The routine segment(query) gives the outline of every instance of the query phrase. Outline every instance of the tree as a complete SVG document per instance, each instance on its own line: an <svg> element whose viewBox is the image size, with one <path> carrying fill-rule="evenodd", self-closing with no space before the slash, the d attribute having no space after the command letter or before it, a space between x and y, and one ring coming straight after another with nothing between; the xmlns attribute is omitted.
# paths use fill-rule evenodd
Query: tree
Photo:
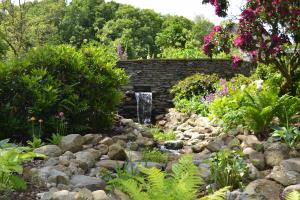
<svg viewBox="0 0 300 200"><path fill-rule="evenodd" d="M189 38L190 34L190 30L192 29L193 23L193 22L186 18L177 16L172 16L168 15L164 17L164 19L161 31L157 34L156 39L156 45L160 47L161 47L161 49L172 47L180 48L184 48Z"/></svg>
<svg viewBox="0 0 300 200"><path fill-rule="evenodd" d="M300 53L299 49L300 33L300 0L248 0L242 10L236 27L231 24L224 26L216 26L212 32L204 38L204 50L207 55L211 56L215 53L222 51L229 53L232 47L237 47L243 52L248 54L253 62L259 62L272 65L279 71L285 80L282 84L281 89L282 93L289 92L295 96L296 90L300 82ZM229 4L227 0L203 0L203 3L210 3L215 6L217 15L225 17ZM233 56L233 65L237 67L241 60L239 56Z"/></svg>

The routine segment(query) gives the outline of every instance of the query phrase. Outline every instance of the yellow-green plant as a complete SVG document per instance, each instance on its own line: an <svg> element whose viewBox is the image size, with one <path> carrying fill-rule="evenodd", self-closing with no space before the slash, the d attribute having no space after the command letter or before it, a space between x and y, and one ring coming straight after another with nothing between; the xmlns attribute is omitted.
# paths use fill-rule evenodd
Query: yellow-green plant
<svg viewBox="0 0 300 200"><path fill-rule="evenodd" d="M173 132L172 131L168 132L161 132L160 129L156 128L152 128L151 131L152 134L154 139L158 141L163 141L172 140L176 139L176 134Z"/></svg>
<svg viewBox="0 0 300 200"><path fill-rule="evenodd" d="M158 150L154 149L155 150L146 150L142 151L142 156L144 161L155 162L164 163L168 161L168 155L163 153Z"/></svg>
<svg viewBox="0 0 300 200"><path fill-rule="evenodd" d="M223 188L222 188L212 194L205 196L199 199L200 200L224 200L226 197L227 192L229 191L230 187L225 187Z"/></svg>
<svg viewBox="0 0 300 200"><path fill-rule="evenodd" d="M285 200L300 200L300 192L295 190L289 193L285 196Z"/></svg>

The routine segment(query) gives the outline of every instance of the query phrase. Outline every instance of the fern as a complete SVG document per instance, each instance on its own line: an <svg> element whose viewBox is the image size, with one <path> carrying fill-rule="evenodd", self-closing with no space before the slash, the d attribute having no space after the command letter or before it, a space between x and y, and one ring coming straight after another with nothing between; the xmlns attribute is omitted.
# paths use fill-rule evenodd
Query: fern
<svg viewBox="0 0 300 200"><path fill-rule="evenodd" d="M196 197L198 186L203 182L199 175L198 168L193 165L192 156L185 156L180 159L178 163L173 165L173 173L167 174L159 169L153 168L145 168L139 165L139 171L146 176L139 176L137 177L144 179L140 181L136 178L126 179L118 178L111 181L117 187L121 190L128 194L133 200L145 200L149 199L154 200L194 200Z"/></svg>
<svg viewBox="0 0 300 200"><path fill-rule="evenodd" d="M198 200L225 200L227 192L229 191L230 187L225 187L221 189L220 189L212 194L201 198Z"/></svg>
<svg viewBox="0 0 300 200"><path fill-rule="evenodd" d="M299 192L295 190L289 193L285 196L285 200L300 200L300 192Z"/></svg>

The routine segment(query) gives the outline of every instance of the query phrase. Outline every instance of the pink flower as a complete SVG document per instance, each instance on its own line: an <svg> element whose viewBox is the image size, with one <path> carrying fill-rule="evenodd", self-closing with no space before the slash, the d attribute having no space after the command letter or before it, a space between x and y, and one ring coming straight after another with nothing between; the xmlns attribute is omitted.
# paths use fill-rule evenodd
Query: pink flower
<svg viewBox="0 0 300 200"><path fill-rule="evenodd" d="M59 112L59 117L64 117L64 113L63 112Z"/></svg>
<svg viewBox="0 0 300 200"><path fill-rule="evenodd" d="M239 36L234 40L234 44L236 47L241 46L243 45L244 41L242 37L240 36Z"/></svg>
<svg viewBox="0 0 300 200"><path fill-rule="evenodd" d="M214 26L213 29L216 33L217 32L221 31L221 26Z"/></svg>
<svg viewBox="0 0 300 200"><path fill-rule="evenodd" d="M242 63L242 59L239 57L241 56L235 55L233 56L232 57L232 67L234 70L238 68L238 66Z"/></svg>

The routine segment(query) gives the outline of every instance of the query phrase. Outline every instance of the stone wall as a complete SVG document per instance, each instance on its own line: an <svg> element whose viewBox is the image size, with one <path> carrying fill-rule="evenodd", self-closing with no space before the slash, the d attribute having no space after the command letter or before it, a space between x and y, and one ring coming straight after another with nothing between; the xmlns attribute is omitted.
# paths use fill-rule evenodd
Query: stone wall
<svg viewBox="0 0 300 200"><path fill-rule="evenodd" d="M249 63L244 63L243 66L236 70L231 69L231 60L217 59L212 60L208 59L186 60L153 60L138 60L120 61L117 63L118 67L123 68L130 77L130 83L123 89L126 93L126 97L124 102L120 109L119 114L125 117L132 118L136 118L136 102L134 93L137 91L151 91L153 94L153 116L164 113L169 108L173 106L172 101L172 96L169 92L170 88L179 81L195 73L205 73L207 74L216 73L225 78L231 77L236 73L241 73L245 75L250 75L250 73L253 68Z"/></svg>

